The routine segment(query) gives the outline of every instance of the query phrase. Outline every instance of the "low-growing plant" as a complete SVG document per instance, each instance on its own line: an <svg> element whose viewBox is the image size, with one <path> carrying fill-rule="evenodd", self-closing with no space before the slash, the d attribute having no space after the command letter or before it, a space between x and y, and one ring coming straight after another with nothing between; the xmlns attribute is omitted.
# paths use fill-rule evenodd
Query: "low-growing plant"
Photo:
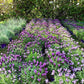
<svg viewBox="0 0 84 84"><path fill-rule="evenodd" d="M39 84L43 84L45 80L45 79L42 75L43 71L44 72L43 68L41 72L40 70L39 72L40 68L38 65L37 67L33 65L30 66L27 66L27 69L25 66L25 68L21 70L21 77L22 83L31 84L31 83L34 84L38 83ZM32 68L30 67L32 66Z"/></svg>

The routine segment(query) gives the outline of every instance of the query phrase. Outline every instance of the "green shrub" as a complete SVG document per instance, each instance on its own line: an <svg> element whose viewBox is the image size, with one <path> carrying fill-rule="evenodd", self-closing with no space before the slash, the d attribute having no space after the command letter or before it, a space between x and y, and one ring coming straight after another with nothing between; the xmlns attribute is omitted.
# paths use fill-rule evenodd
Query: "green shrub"
<svg viewBox="0 0 84 84"><path fill-rule="evenodd" d="M0 42L2 43L5 42L3 43L8 43L9 42L8 39L12 38L16 35L14 34L21 32L22 28L25 27L26 23L26 20L21 18L15 19L17 18L12 17L14 18L10 18L3 22L5 23L1 24L0 25L0 33L6 36L4 37L5 36L0 36L0 40L1 38ZM4 39L3 40L3 38L4 38Z"/></svg>
<svg viewBox="0 0 84 84"><path fill-rule="evenodd" d="M0 36L0 44L7 43L5 44L9 43L9 40L7 36L2 34Z"/></svg>

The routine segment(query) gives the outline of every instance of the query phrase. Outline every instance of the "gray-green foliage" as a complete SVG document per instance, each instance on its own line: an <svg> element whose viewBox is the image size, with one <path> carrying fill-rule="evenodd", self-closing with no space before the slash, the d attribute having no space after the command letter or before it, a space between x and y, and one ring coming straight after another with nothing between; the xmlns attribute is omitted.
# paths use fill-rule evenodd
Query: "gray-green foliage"
<svg viewBox="0 0 84 84"><path fill-rule="evenodd" d="M10 38L13 38L16 32L17 33L18 33L22 30L23 26L24 28L26 24L26 20L21 18L17 19L15 18L12 18L8 19L4 22L6 23L0 24L0 35L1 33L0 38L0 43L4 43L2 42L7 43L8 43Z"/></svg>

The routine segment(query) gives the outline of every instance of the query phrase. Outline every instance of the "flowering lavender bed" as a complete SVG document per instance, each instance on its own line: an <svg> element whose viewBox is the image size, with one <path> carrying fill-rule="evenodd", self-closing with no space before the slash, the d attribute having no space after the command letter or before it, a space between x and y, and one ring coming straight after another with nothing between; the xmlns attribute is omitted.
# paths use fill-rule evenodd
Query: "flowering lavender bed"
<svg viewBox="0 0 84 84"><path fill-rule="evenodd" d="M80 49L80 47L78 44L78 42L75 42L74 39L71 38L71 36L67 30L61 25L59 20L57 19L54 20L50 19L34 19L27 24L26 29L27 30L23 30L19 35L19 38L15 40L12 40L8 45L7 54L0 53L0 83L7 84L83 84L84 82L84 49Z"/></svg>
<svg viewBox="0 0 84 84"><path fill-rule="evenodd" d="M65 25L63 26L66 26L71 33L75 35L76 35L77 39L84 43L84 22L78 22L65 19L67 20L61 22Z"/></svg>

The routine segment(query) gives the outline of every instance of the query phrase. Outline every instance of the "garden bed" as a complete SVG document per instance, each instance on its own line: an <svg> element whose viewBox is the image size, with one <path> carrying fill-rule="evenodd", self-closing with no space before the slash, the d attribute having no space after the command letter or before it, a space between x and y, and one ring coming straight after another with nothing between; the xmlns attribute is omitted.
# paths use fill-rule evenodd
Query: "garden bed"
<svg viewBox="0 0 84 84"><path fill-rule="evenodd" d="M79 22L68 20L64 20L66 21L62 21L63 25L67 27L70 32L76 36L78 40L84 43L84 23L83 22Z"/></svg>
<svg viewBox="0 0 84 84"><path fill-rule="evenodd" d="M9 84L75 84L84 83L83 78L84 78L83 73L84 75L84 66L83 68L84 62L84 49L81 49L77 42L74 41L74 39L72 39L70 33L61 25L59 20L57 19L54 20L50 19L33 19L26 27L26 29L22 31L19 35L18 39L14 40L11 41L8 45L7 54L5 54L1 53L0 58L0 78L1 76L0 82L4 84L6 83Z"/></svg>

